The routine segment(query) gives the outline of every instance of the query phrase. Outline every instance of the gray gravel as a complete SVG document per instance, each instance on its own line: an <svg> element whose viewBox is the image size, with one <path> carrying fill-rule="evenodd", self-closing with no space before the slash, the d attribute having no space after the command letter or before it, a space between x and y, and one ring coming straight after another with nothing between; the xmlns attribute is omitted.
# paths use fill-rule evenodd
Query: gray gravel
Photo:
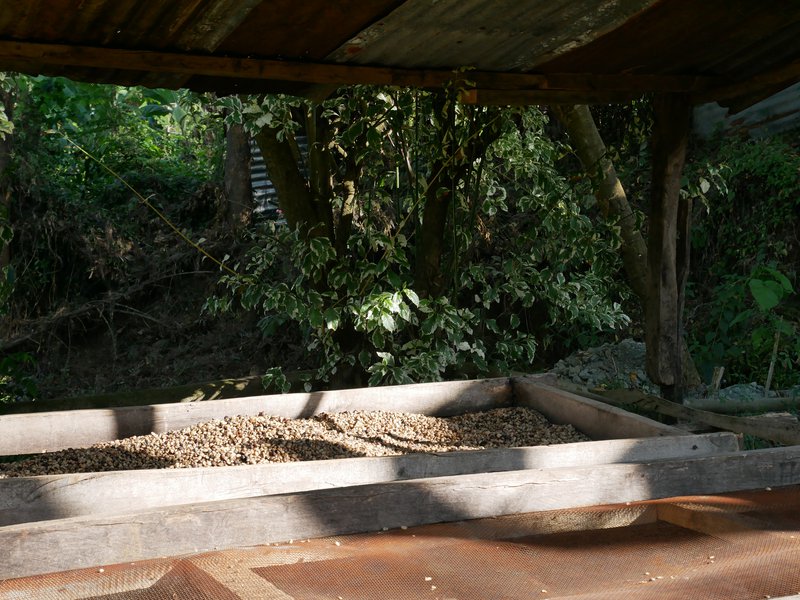
<svg viewBox="0 0 800 600"><path fill-rule="evenodd" d="M364 456L386 456L417 452L442 452L490 448L545 445L590 440L570 425L554 425L533 409L514 407L442 418L406 413L378 411L372 412L358 411L318 415L309 419L288 419L270 416L237 416L207 422L177 431L133 437L80 449L71 449L39 455L19 462L0 464L0 478L7 477L133 469L203 467L311 460Z"/></svg>
<svg viewBox="0 0 800 600"><path fill-rule="evenodd" d="M640 389L648 393L659 394L659 388L649 380L645 368L645 343L627 339L617 344L607 344L594 348L579 351L556 363L552 370L559 377L588 388L602 387L613 388L631 388Z"/></svg>
<svg viewBox="0 0 800 600"><path fill-rule="evenodd" d="M650 394L660 395L660 389L647 377L645 365L645 343L627 339L615 344L607 344L594 348L578 351L557 363L551 371L559 377L590 389L597 387L638 389ZM720 390L716 393L721 403L729 402L744 403L760 399L766 396L774 397L778 394L771 389L768 394L763 385L752 382L731 385ZM705 397L709 392L704 384L686 391L688 399ZM800 397L800 386L784 392L785 397L794 398Z"/></svg>

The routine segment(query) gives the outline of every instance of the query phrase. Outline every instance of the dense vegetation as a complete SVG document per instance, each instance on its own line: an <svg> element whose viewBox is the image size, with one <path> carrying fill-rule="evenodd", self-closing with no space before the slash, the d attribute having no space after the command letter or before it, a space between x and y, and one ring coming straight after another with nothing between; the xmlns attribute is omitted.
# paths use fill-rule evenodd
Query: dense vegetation
<svg viewBox="0 0 800 600"><path fill-rule="evenodd" d="M14 127L0 148L1 187L7 236L2 259L5 320L3 324L4 352L0 369L7 374L8 395L24 398L36 395L36 383L48 378L70 378L70 355L101 327L116 336L123 313L139 311L154 291L153 283L167 284L183 272L196 271L195 251L184 246L157 212L174 222L185 232L200 231L212 222L218 209L224 130L214 117L212 101L189 93L81 84L62 79L19 77L5 80L5 111ZM109 370L118 349L114 347L99 370Z"/></svg>
<svg viewBox="0 0 800 600"><path fill-rule="evenodd" d="M800 257L800 149L792 135L770 139L719 138L695 149L696 159L687 177L693 178L701 202L693 233L693 273L690 290L692 297L687 316L687 329L695 358L707 370L714 365L725 365L732 381L767 381L770 364L774 363L774 387L781 389L800 383L800 303L797 292Z"/></svg>
<svg viewBox="0 0 800 600"><path fill-rule="evenodd" d="M284 370L305 370L308 385L355 385L431 380L536 368L574 349L619 336L638 335L641 317L621 267L619 226L597 206L591 177L583 174L555 120L542 108L519 110L464 106L454 101L458 90L437 92L349 87L319 105L289 97L219 99L183 92L77 84L62 79L15 77L4 81L0 170L4 212L0 220L0 240L4 245L0 299L5 315L0 396L8 400L36 397L39 384L81 340L91 341L99 330L112 338L114 358L123 355L118 338L147 322L150 345L167 334L151 303L173 302L174 282L190 277L223 280L215 290L197 286L206 304L185 305L194 315L186 336L220 322L240 325L237 335L261 350L251 360L278 388L286 385ZM771 361L775 363L773 388L800 384L797 283L800 189L798 148L781 139L754 141L722 138L692 148L684 192L697 198L693 246L694 273L687 310L687 335L699 367L727 366L730 381L764 381ZM272 173L286 223L254 218L244 230L229 223L225 177L235 175L222 167L227 133L242 126L260 145ZM646 213L648 104L596 109L596 119L636 210ZM301 153L300 135L308 139L308 154Z"/></svg>
<svg viewBox="0 0 800 600"><path fill-rule="evenodd" d="M589 204L554 166L562 149L543 133L548 119L537 109L515 112L457 105L448 95L356 88L319 106L277 98L231 107L255 133L273 172L298 173L296 186L275 180L289 227L256 234L258 243L249 254L244 276L225 277L233 293L214 306L228 307L230 298L239 297L246 308L263 312L262 327L272 334L289 323L299 343L314 359L315 379L371 384L433 380L469 372L487 373L529 369L540 346L568 346L585 331L607 331L628 323L619 303L617 240L613 227L591 221ZM296 130L309 135L309 164L301 166L291 152ZM287 160L278 164L282 149Z"/></svg>

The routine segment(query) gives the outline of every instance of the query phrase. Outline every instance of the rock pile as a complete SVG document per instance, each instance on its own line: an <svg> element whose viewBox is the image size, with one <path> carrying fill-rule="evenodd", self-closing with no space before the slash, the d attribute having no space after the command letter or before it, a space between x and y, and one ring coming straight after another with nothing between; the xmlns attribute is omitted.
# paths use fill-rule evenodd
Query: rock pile
<svg viewBox="0 0 800 600"><path fill-rule="evenodd" d="M645 366L645 343L627 339L615 344L607 344L594 348L578 351L557 363L552 370L558 377L589 389L597 387L638 389L646 393L660 395L660 389L647 376ZM725 387L712 394L703 384L686 390L689 403L693 400L710 396L722 407L729 405L746 408L747 404L756 402L762 398L781 396L796 401L800 396L800 386L779 393L772 390L767 392L763 385L753 382L745 384L736 384Z"/></svg>
<svg viewBox="0 0 800 600"><path fill-rule="evenodd" d="M650 393L659 394L659 388L648 379L645 368L645 343L627 339L617 344L608 344L576 352L556 364L552 371L561 378L585 387L634 388Z"/></svg>

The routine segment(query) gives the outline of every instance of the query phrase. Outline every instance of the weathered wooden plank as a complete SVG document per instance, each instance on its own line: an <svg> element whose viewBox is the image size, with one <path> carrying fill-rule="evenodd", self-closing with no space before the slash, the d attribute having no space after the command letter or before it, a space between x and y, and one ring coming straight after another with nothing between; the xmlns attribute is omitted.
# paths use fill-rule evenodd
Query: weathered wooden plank
<svg viewBox="0 0 800 600"><path fill-rule="evenodd" d="M787 395L756 398L721 398L717 396L711 396L704 398L685 399L684 406L688 408L722 414L751 413L771 411L796 411L800 406L800 395L795 393L794 397Z"/></svg>
<svg viewBox="0 0 800 600"><path fill-rule="evenodd" d="M2 41L0 45L0 64L14 65L24 71L35 65L64 66L106 69L115 68L148 72L274 80L312 83L394 85L407 85L423 87L438 87L454 79L454 73L449 70L418 70L323 63L273 60L193 54L121 49L103 47ZM522 76L522 81L531 82L531 76Z"/></svg>
<svg viewBox="0 0 800 600"><path fill-rule="evenodd" d="M638 390L626 390L620 389L603 391L596 395L604 401L616 405L634 407L667 415L675 418L704 423L710 426L735 432L748 434L787 445L800 445L800 425L796 421L784 422L754 417L738 417L718 414L691 408L654 396L646 394Z"/></svg>
<svg viewBox="0 0 800 600"><path fill-rule="evenodd" d="M763 528L763 521L730 512L694 510L677 504L663 504L656 507L658 521L662 521L721 539L741 542L741 532L755 532ZM760 535L775 535L768 532L760 531Z"/></svg>
<svg viewBox="0 0 800 600"><path fill-rule="evenodd" d="M291 418L302 418L325 412L331 413L352 410L387 410L444 416L511 405L511 389L507 378L474 381L446 382L319 392L260 396L191 403L183 403L75 411L65 411L0 416L0 455L35 453L65 448L86 446L99 442L180 429L197 423L227 416L265 414Z"/></svg>
<svg viewBox="0 0 800 600"><path fill-rule="evenodd" d="M231 378L207 382L199 382L162 388L152 388L115 392L95 395L64 397L44 400L17 402L0 405L0 414L13 414L85 409L102 409L102 408L205 401L259 395L276 392L264 388L260 375L238 378ZM295 389L302 390L302 384Z"/></svg>
<svg viewBox="0 0 800 600"><path fill-rule="evenodd" d="M716 101L724 104L726 100L736 99L761 92L774 86L778 91L796 82L800 74L800 59L785 65L781 66L768 71L731 84L718 87L712 87L696 94L693 98L694 104L699 104ZM743 106L731 112L735 113L747 107Z"/></svg>
<svg viewBox="0 0 800 600"><path fill-rule="evenodd" d="M618 462L643 462L661 459L709 456L738 450L736 435L715 433L703 435L587 442L550 446L368 458L354 458L296 463L254 465L236 467L123 471L0 479L0 525L91 515L116 514L165 506L359 485L389 481L528 469L576 467Z"/></svg>
<svg viewBox="0 0 800 600"><path fill-rule="evenodd" d="M515 405L531 407L545 415L552 422L572 425L593 439L602 439L686 435L684 431L608 405L547 385L522 377L513 379Z"/></svg>
<svg viewBox="0 0 800 600"><path fill-rule="evenodd" d="M518 513L487 518L456 521L451 523L435 525L437 531L454 533L451 537L461 537L470 536L470 531L490 531L492 539L503 540L568 532L607 529L658 522L658 505L653 502L640 502L597 506L574 511L559 510Z"/></svg>
<svg viewBox="0 0 800 600"><path fill-rule="evenodd" d="M694 459L669 460L638 464L617 464L565 469L541 469L412 480L197 504L137 512L122 516L80 517L0 527L0 579L207 550L254 545L296 539L372 531L383 529L521 513L620 503L695 494L708 494L800 484L800 447L734 453Z"/></svg>
<svg viewBox="0 0 800 600"><path fill-rule="evenodd" d="M24 580L19 579L0 581L0 600L21 600L20 591L29 599L84 600L96 597L101 591L113 598L125 598L128 591L135 598L161 599L165 589L156 590L148 586L176 567L180 568L192 564L223 584L241 600L300 600L299 596L290 596L255 573L267 566L292 565L299 561L313 561L363 559L365 548L358 536L337 536L338 546L331 538L315 540L309 545L298 539L293 543L237 549L235 558L221 553L207 553L190 556L183 565L176 565L174 561L142 561L106 570L70 571ZM647 503L629 503L622 505L603 506L577 511L546 511L464 521L413 528L402 534L393 531L387 536L405 546L406 551L414 549L416 532L431 538L446 537L454 540L459 538L506 541L517 538L579 531L600 530L657 523L657 506ZM373 592L372 598L386 598ZM187 593L180 598L190 598ZM422 548L429 542L422 542Z"/></svg>

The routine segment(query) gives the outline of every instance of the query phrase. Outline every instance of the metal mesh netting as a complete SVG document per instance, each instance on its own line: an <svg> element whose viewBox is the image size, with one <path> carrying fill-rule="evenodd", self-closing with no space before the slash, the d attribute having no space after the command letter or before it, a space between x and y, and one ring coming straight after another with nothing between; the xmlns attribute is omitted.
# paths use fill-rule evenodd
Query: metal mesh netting
<svg viewBox="0 0 800 600"><path fill-rule="evenodd" d="M0 600L81 600L96 599L131 600L324 599L328 600L417 599L445 600L490 599L686 598L753 599L800 594L800 488L667 500L627 505L529 514L314 540L295 540L283 544L207 553L187 557L109 566L0 582Z"/></svg>

